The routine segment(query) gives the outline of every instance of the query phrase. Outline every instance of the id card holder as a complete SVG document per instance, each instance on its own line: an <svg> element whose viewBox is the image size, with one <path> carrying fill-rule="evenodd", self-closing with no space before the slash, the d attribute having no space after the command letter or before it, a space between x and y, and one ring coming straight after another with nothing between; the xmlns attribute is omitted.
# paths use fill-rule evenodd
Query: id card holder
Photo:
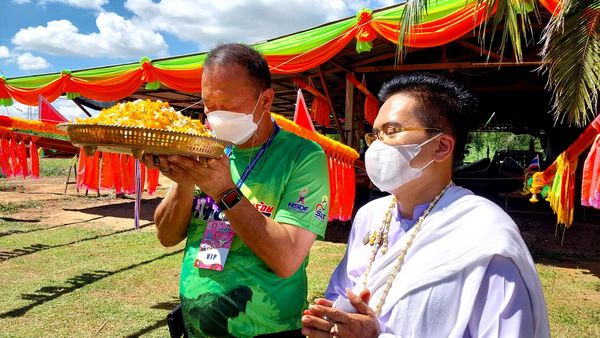
<svg viewBox="0 0 600 338"><path fill-rule="evenodd" d="M224 267L230 247L231 247L235 233L228 222L212 220L208 222L205 230L194 265L197 268L220 271L222 271Z"/></svg>

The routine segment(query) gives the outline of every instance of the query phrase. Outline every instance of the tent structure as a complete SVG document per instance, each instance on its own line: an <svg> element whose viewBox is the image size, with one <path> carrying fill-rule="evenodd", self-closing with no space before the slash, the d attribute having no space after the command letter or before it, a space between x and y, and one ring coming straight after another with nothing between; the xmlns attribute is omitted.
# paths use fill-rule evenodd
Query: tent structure
<svg viewBox="0 0 600 338"><path fill-rule="evenodd" d="M487 124L487 129L502 130L546 136L547 155L555 159L579 134L580 130L556 126L549 113L550 93L545 90L545 81L534 71L540 64L539 54L541 47L533 42L524 49L522 62L492 52L499 46L493 44L488 51L480 47L477 30L483 30L486 39L495 33L490 25L482 25L488 18L488 8L474 0L440 0L430 3L425 20L404 40L409 52L401 64L396 64L399 24L405 5L397 5L377 10L362 9L353 17L252 45L266 56L273 75L273 84L276 94L272 112L288 117L292 117L298 88L305 89L317 131L339 133L343 142L357 149L362 134L376 116L379 104L375 96L377 90L385 79L397 72L420 71L439 72L463 83L480 98L482 114L478 120L482 124L494 115L493 123ZM203 108L201 104L201 75L206 52L153 60L143 57L139 62L89 69L5 79L0 76L0 105L9 106L15 101L30 105L37 104L39 94L52 101L62 95L81 103L92 104L89 100L112 101L147 99L167 101L177 109L189 108L185 112L196 116ZM532 41L538 41L546 22L559 6L559 0L537 0L543 9L538 17L542 22L533 24Z"/></svg>
<svg viewBox="0 0 600 338"><path fill-rule="evenodd" d="M273 108L274 112L288 115L293 112L294 96L300 80L320 94L316 96L327 113L325 125L329 125L330 114L335 127L342 135L342 139L352 145L353 114L355 101L362 101L353 94L356 83L349 80L346 73L352 74L363 81L366 88L378 88L386 74L394 72L423 70L434 71L491 72L498 73L499 66L506 70L501 82L493 76L480 78L481 83L473 83L474 90L489 91L540 89L544 85L535 77L523 76L523 72L529 72L539 65L536 46L529 49L524 62L518 63L510 58L503 58L490 51L481 51L473 31L487 19L488 8L477 5L477 0L439 0L431 4L424 22L405 40L410 52L404 64L397 65L393 63L398 37L398 24L404 10L404 4L373 11L363 8L356 16L253 45L266 56L273 74L274 89L277 93ZM98 68L5 79L0 76L0 105L11 105L13 100L30 105L37 105L39 94L52 101L62 95L72 99L79 97L101 101L132 100L139 98L162 99L170 102L175 108L182 108L200 100L202 68L206 53L194 54L154 60L144 57L139 62ZM537 0L548 11L541 14L543 19L556 10L559 0ZM516 87L505 79L512 77L522 82ZM199 105L189 111L198 113L203 107ZM492 62L485 62L488 53Z"/></svg>

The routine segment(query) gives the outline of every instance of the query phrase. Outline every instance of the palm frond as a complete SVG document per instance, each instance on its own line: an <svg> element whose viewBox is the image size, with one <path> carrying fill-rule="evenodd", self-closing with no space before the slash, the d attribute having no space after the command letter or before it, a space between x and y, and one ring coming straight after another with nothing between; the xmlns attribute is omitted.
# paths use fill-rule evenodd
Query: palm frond
<svg viewBox="0 0 600 338"><path fill-rule="evenodd" d="M598 94L600 90L600 0L563 0L561 11L551 19L543 34L544 47L542 51L542 64L540 68L542 72L548 75L548 88L553 91L552 109L556 123L562 123L566 120L570 125L585 126L593 117L597 111L598 105Z"/></svg>
<svg viewBox="0 0 600 338"><path fill-rule="evenodd" d="M396 60L403 59L406 55L406 50L404 46L406 36L414 32L416 27L420 24L427 13L428 4L430 0L407 0L401 17L398 48L397 51Z"/></svg>
<svg viewBox="0 0 600 338"><path fill-rule="evenodd" d="M492 32L489 44L485 41L486 29L490 23L486 19L479 31L479 37L481 45L491 51L491 47L495 38L495 33L500 23L503 22L504 26L500 43L499 54L503 56L509 39L513 48L513 54L518 63L522 61L522 40L527 41L531 31L531 23L528 14L532 11L538 15L537 0L477 0L477 6L487 6L486 17L490 19L492 26ZM426 14L429 4L436 2L436 0L407 0L404 10L402 14L399 34L397 60L404 57L406 53L405 46L404 47L406 37L410 35L422 21ZM465 7L470 1L465 0Z"/></svg>

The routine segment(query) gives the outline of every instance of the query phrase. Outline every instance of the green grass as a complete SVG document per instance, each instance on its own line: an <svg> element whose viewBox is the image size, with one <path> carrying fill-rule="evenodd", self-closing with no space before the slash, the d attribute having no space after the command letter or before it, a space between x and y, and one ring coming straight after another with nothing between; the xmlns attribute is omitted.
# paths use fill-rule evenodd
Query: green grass
<svg viewBox="0 0 600 338"><path fill-rule="evenodd" d="M78 224L53 226L32 222L14 221L8 222L0 219L0 317L0 337L126 337L130 336L167 337L168 333L164 318L177 302L182 245L171 249L162 248L155 237L155 227L149 226L139 230L116 230L108 226ZM600 279L584 270L564 269L539 263L538 268L544 289L550 318L553 337L589 337L600 336ZM345 245L326 242L316 242L312 249L308 268L309 284L308 300L322 296L332 271L344 253Z"/></svg>
<svg viewBox="0 0 600 338"><path fill-rule="evenodd" d="M71 158L42 158L40 161L40 177L59 176L66 176L68 172L71 161ZM72 178L75 173L71 172Z"/></svg>
<svg viewBox="0 0 600 338"><path fill-rule="evenodd" d="M39 208L43 206L43 202L28 199L24 201L12 202L0 202L0 214L12 214L25 209Z"/></svg>

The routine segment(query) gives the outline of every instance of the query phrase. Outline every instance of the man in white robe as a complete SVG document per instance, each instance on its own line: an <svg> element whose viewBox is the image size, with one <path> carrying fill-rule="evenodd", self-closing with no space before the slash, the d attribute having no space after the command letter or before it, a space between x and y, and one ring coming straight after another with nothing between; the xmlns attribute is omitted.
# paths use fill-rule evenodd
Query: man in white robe
<svg viewBox="0 0 600 338"><path fill-rule="evenodd" d="M473 120L476 102L470 94L453 82L431 74L409 74L396 77L384 84L380 94L383 104L374 125L373 142L365 157L367 172L374 184L391 195L370 202L357 212L349 238L346 254L334 272L325 295L327 299L317 299L303 317L303 334L312 337L550 337L549 327L543 294L533 261L516 225L505 212L491 202L453 184L451 178L453 166L461 160L466 142L469 122Z"/></svg>

